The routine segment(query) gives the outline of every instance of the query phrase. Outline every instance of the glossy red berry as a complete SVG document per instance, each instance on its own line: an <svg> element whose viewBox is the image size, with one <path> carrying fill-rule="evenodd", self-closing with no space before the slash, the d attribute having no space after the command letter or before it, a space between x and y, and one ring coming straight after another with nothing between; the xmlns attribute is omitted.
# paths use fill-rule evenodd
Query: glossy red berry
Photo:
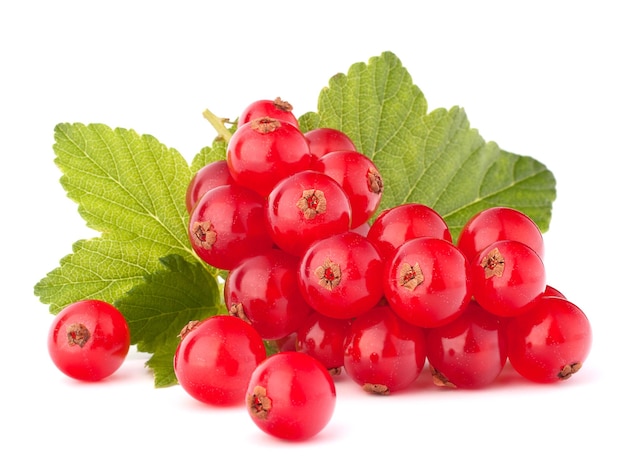
<svg viewBox="0 0 626 461"><path fill-rule="evenodd" d="M311 165L311 156L308 143L297 127L273 118L257 118L239 126L229 141L227 149L227 161L230 173L237 184L250 188L265 198L279 181L297 172L308 169Z"/></svg>
<svg viewBox="0 0 626 461"><path fill-rule="evenodd" d="M580 308L572 302L560 297L546 296L539 299L530 310L509 320L507 328L508 354L511 365L521 376L535 382L544 383L552 383L567 379L580 370L590 351L592 340L592 332L588 318Z"/></svg>
<svg viewBox="0 0 626 461"><path fill-rule="evenodd" d="M330 152L343 150L352 151L356 151L357 149L355 145L348 135L341 131L336 129L325 127L321 127L309 131L304 134L309 144L311 152L316 158L320 158Z"/></svg>
<svg viewBox="0 0 626 461"><path fill-rule="evenodd" d="M351 325L346 339L344 357L344 367L348 375L367 392L385 395L404 389L417 380L424 366L426 354L424 330L406 322L399 317L387 306L378 306L354 319Z"/></svg>
<svg viewBox="0 0 626 461"><path fill-rule="evenodd" d="M546 275L544 265L539 255L526 244L513 240L506 240L493 243L478 253L471 264L470 274L474 298L485 309L496 315L509 317L521 314L530 307L533 301L543 294L546 289Z"/></svg>
<svg viewBox="0 0 626 461"><path fill-rule="evenodd" d="M377 210L383 194L383 179L376 165L366 156L356 151L341 150L328 153L315 163L316 169L336 180L341 186L348 196L352 207L352 228L357 227L369 220Z"/></svg>
<svg viewBox="0 0 626 461"><path fill-rule="evenodd" d="M343 366L344 354L344 343L351 324L351 319L337 319L326 316L314 311L305 321L300 327L297 332L296 343L296 350L300 352L309 354L318 360L334 375L338 374L341 370Z"/></svg>
<svg viewBox="0 0 626 461"><path fill-rule="evenodd" d="M320 362L309 355L297 352L282 352L269 357L256 368L251 377L246 394L246 401L248 412L253 422L266 433L278 438L294 441L309 439L317 434L327 426L333 416L336 400L336 392L334 382L328 371Z"/></svg>
<svg viewBox="0 0 626 461"><path fill-rule="evenodd" d="M434 237L452 242L451 233L444 219L433 208L417 203L406 203L382 211L374 221L369 230L367 236L370 241L376 245L383 259L388 259L397 248L408 240L421 237Z"/></svg>
<svg viewBox="0 0 626 461"><path fill-rule="evenodd" d="M465 310L472 296L469 274L469 262L456 246L446 240L430 237L422 237L409 240L397 248L385 265L384 282L384 294L392 309L407 322L425 328L431 328L440 326L453 320Z"/></svg>
<svg viewBox="0 0 626 461"><path fill-rule="evenodd" d="M457 242L458 246L471 261L476 254L492 243L503 240L516 240L526 244L536 252L540 258L544 258L544 245L543 236L539 228L530 217L518 210L507 207L492 207L479 212L469 219L460 232Z"/></svg>
<svg viewBox="0 0 626 461"><path fill-rule="evenodd" d="M300 288L304 298L311 307L320 313L332 318L349 319L361 314L378 304L383 294L383 263L375 247L362 235L352 232L346 232L322 239L312 244L301 258L298 271Z"/></svg>
<svg viewBox="0 0 626 461"><path fill-rule="evenodd" d="M189 395L202 402L209 404L223 406L242 404L250 377L255 368L266 358L265 346L260 336L253 327L238 318L226 315L217 315L198 322L192 322L183 332L174 357L174 371L179 384Z"/></svg>
<svg viewBox="0 0 626 461"><path fill-rule="evenodd" d="M130 332L125 318L113 305L99 300L90 299L76 302L67 306L55 316L49 331L47 344L50 357L58 369L71 378L84 381L99 381L111 375L121 367L127 355L130 345Z"/></svg>
<svg viewBox="0 0 626 461"><path fill-rule="evenodd" d="M293 113L293 107L289 102L285 101L278 97L273 100L265 99L258 100L251 103L243 110L238 119L238 125L240 126L255 119L265 117L273 118L282 121L289 123L297 127L299 126L297 118Z"/></svg>
<svg viewBox="0 0 626 461"><path fill-rule="evenodd" d="M507 356L506 320L494 315L481 308L475 301L471 301L468 307L458 318L443 326L426 330L426 353L433 377L433 381L436 385L457 388L472 389L484 387L494 382L501 372L506 362Z"/></svg>
<svg viewBox="0 0 626 461"><path fill-rule="evenodd" d="M225 160L219 160L206 165L196 172L189 184L186 193L186 208L190 214L199 199L209 190L222 185L235 184L233 180Z"/></svg>
<svg viewBox="0 0 626 461"><path fill-rule="evenodd" d="M230 271L226 279L224 289L224 297L225 303L231 314L239 317L250 323L264 339L277 340L295 332L306 319L313 309L306 303L298 287L298 258L278 249L270 249L264 253L244 259Z"/></svg>
<svg viewBox="0 0 626 461"><path fill-rule="evenodd" d="M279 182L268 197L266 211L267 231L276 245L285 251L300 257L310 245L317 240L349 230L351 223L352 211L348 196L337 182L330 177L322 173L314 171L304 171L295 174Z"/></svg>
<svg viewBox="0 0 626 461"><path fill-rule="evenodd" d="M225 185L214 188L203 195L194 208L190 216L188 230L189 237L192 247L199 257L208 264L219 269L229 270L236 266L244 258L261 253L273 247L272 239L265 230L264 199L250 189L236 185Z"/></svg>

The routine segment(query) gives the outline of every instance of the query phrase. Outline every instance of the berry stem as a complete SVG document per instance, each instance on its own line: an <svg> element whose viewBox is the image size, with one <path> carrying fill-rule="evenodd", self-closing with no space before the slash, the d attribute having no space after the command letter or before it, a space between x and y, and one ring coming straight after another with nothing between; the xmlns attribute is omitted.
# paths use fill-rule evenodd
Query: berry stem
<svg viewBox="0 0 626 461"><path fill-rule="evenodd" d="M228 122L228 119L218 117L209 110L205 109L203 113L204 118L209 121L214 128L217 132L219 137L223 139L226 143L231 139L232 134L227 128L225 124Z"/></svg>

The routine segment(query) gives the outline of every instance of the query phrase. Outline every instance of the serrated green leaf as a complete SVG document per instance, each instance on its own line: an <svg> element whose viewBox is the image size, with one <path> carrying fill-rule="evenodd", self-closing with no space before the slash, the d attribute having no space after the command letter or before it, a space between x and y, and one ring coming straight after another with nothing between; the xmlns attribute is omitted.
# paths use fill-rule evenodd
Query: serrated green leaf
<svg viewBox="0 0 626 461"><path fill-rule="evenodd" d="M35 285L35 293L43 303L50 304L51 312L56 313L66 305L79 299L96 298L112 302L123 294L146 275L160 268L159 258L167 254L178 254L190 260L198 260L190 247L187 235L187 214L184 201L186 188L191 177L191 171L185 160L177 151L167 148L151 136L138 134L132 130L112 129L102 124L59 124L55 129L55 162L63 173L61 182L69 197L78 203L78 211L90 227L101 232L101 237L77 242L73 248L73 253L62 259L60 265Z"/></svg>
<svg viewBox="0 0 626 461"><path fill-rule="evenodd" d="M174 353L179 340L178 336L184 326L193 320L200 320L219 313L227 313L221 301L221 292L216 280L200 262L190 262L178 255L169 255L160 259L162 265L161 269L145 276L143 282L136 285L122 297L115 302L116 307L123 313L130 327L132 344L136 344L139 351L156 354L148 363L155 373L155 384L170 374ZM152 367L158 363L158 369ZM164 382L171 381L165 378Z"/></svg>
<svg viewBox="0 0 626 461"><path fill-rule="evenodd" d="M340 129L350 136L359 150L375 162L383 177L384 191L379 211L407 202L418 202L433 207L446 219L455 238L460 228L473 213L494 205L514 207L528 214L544 232L548 229L553 201L556 197L555 178L546 166L530 157L517 155L501 150L494 142L486 142L475 129L471 128L464 111L460 108L438 109L428 113L426 99L398 58L392 52L385 52L381 56L370 59L368 63L358 63L351 66L347 74L336 74L321 92L318 101L318 113L306 113L300 119L301 127L306 130L324 126Z"/></svg>

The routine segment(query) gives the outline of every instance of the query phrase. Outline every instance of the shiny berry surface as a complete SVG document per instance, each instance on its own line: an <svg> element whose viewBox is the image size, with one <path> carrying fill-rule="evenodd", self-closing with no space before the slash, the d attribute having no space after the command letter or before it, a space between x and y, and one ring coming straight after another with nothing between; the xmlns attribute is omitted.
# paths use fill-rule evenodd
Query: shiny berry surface
<svg viewBox="0 0 626 461"><path fill-rule="evenodd" d="M186 208L190 214L197 202L207 191L216 187L223 185L234 184L233 180L225 160L219 160L206 165L196 172L188 186L186 193Z"/></svg>
<svg viewBox="0 0 626 461"><path fill-rule="evenodd" d="M309 144L311 152L316 158L320 158L330 152L343 150L356 151L357 149L355 145L348 135L341 131L336 129L325 127L321 127L309 131L304 134Z"/></svg>

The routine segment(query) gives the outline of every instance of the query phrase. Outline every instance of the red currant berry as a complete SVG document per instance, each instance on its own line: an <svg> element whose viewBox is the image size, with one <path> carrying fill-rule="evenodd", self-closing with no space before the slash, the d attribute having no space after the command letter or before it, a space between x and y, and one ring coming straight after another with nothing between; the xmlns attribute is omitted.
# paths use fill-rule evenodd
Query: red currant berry
<svg viewBox="0 0 626 461"><path fill-rule="evenodd" d="M339 374L343 366L344 350L344 343L351 323L351 319L337 319L328 317L323 315L318 312L313 312L300 327L297 332L296 350L310 355L318 360L334 375Z"/></svg>
<svg viewBox="0 0 626 461"><path fill-rule="evenodd" d="M257 100L248 105L242 112L238 120L238 125L240 126L253 120L258 118L265 117L273 118L293 125L297 127L299 126L298 121L293 112L293 107L289 102L285 101L278 97L273 100Z"/></svg>
<svg viewBox="0 0 626 461"><path fill-rule="evenodd" d="M453 320L465 310L471 298L469 271L469 263L463 254L449 241L431 237L422 237L409 240L397 248L385 265L384 286L385 296L390 306L401 318L410 323L421 327L430 328L440 326Z"/></svg>
<svg viewBox="0 0 626 461"><path fill-rule="evenodd" d="M502 240L516 240L526 244L531 248L542 258L544 257L544 246L543 235L535 223L525 214L515 209L504 207L492 207L479 212L469 219L460 232L457 242L457 245L471 261L477 253L494 242Z"/></svg>
<svg viewBox="0 0 626 461"><path fill-rule="evenodd" d="M253 327L240 319L226 315L217 315L198 322L193 322L184 329L174 357L174 371L179 384L189 395L202 402L221 406L242 404L250 377L255 368L266 358L265 346L261 337Z"/></svg>
<svg viewBox="0 0 626 461"><path fill-rule="evenodd" d="M485 309L496 315L507 317L518 315L528 309L537 298L543 294L546 288L546 275L543 263L538 254L527 245L515 240L506 240L493 243L478 253L471 264L470 275L474 298Z"/></svg>
<svg viewBox="0 0 626 461"><path fill-rule="evenodd" d="M296 331L312 311L311 307L306 303L298 288L298 258L278 249L271 249L259 255L246 258L231 270L226 279L224 289L224 296L225 302L231 314L239 317L250 323L264 339L273 340L280 339Z"/></svg>
<svg viewBox="0 0 626 461"><path fill-rule="evenodd" d="M592 340L592 333L589 320L579 307L564 298L548 296L539 299L530 310L525 313L510 319L507 326L508 356L512 366L521 376L532 381L542 383L551 383L568 379L581 368L590 351Z"/></svg>
<svg viewBox="0 0 626 461"><path fill-rule="evenodd" d="M451 233L444 219L433 209L425 205L416 203L407 203L385 210L379 214L372 224L367 235L368 239L376 245L383 259L388 259L397 248L408 240L421 237L434 237L452 242Z"/></svg>
<svg viewBox="0 0 626 461"><path fill-rule="evenodd" d="M314 241L349 230L351 223L352 211L348 197L339 184L333 179L322 173L314 171L304 171L295 174L277 184L270 194L267 201L266 215L267 229L276 245L285 251L300 257L304 252Z"/></svg>
<svg viewBox="0 0 626 461"><path fill-rule="evenodd" d="M265 198L278 181L300 171L308 169L311 165L311 156L308 144L302 133L294 125L271 118L258 118L239 126L229 141L227 149L227 161L230 173L237 184L250 188Z"/></svg>
<svg viewBox="0 0 626 461"><path fill-rule="evenodd" d="M352 209L352 227L357 227L369 220L375 213L381 201L383 190L383 182L380 172L372 161L364 155L356 151L344 151L331 152L325 155L315 164L315 168L336 180L348 195Z"/></svg>
<svg viewBox="0 0 626 461"><path fill-rule="evenodd" d="M206 165L196 172L189 184L186 193L186 208L190 214L199 199L209 190L222 185L235 184L230 174L226 160L219 160Z"/></svg>
<svg viewBox="0 0 626 461"><path fill-rule="evenodd" d="M383 293L382 279L383 263L375 247L362 235L352 232L346 232L319 240L311 245L300 260L299 271L299 285L304 298L313 309L329 317L343 319L352 318L374 307L381 300Z"/></svg>
<svg viewBox="0 0 626 461"><path fill-rule="evenodd" d="M426 352L435 384L441 386L470 389L485 387L495 381L503 369L507 358L505 330L506 324L503 318L494 315L481 308L475 301L471 301L468 307L458 318L443 326L427 330L426 335Z"/></svg>
<svg viewBox="0 0 626 461"><path fill-rule="evenodd" d="M71 378L84 381L99 381L109 376L119 369L126 357L130 346L130 334L127 322L122 314L112 305L103 301L90 299L79 301L69 305L56 315L49 330L47 346L51 359L58 369Z"/></svg>
<svg viewBox="0 0 626 461"><path fill-rule="evenodd" d="M334 382L330 374L320 362L309 355L297 352L282 352L269 357L256 368L251 377L246 394L246 400L248 412L253 422L266 433L281 439L296 441L309 439L325 428L332 418L336 402L336 392Z"/></svg>
<svg viewBox="0 0 626 461"><path fill-rule="evenodd" d="M320 158L330 152L343 150L356 151L357 149L353 142L348 135L341 131L336 129L324 127L320 127L309 131L304 134L309 144L311 152L316 158Z"/></svg>
<svg viewBox="0 0 626 461"><path fill-rule="evenodd" d="M203 195L194 208L190 216L188 232L192 247L199 257L207 263L219 269L230 270L246 257L259 254L273 247L273 242L265 230L265 222L264 211L265 202L263 198L249 189L236 185L225 185L214 188Z"/></svg>
<svg viewBox="0 0 626 461"><path fill-rule="evenodd" d="M399 317L387 306L378 306L354 319L351 325L346 338L344 357L344 368L349 376L367 392L385 395L404 389L417 380L424 366L426 354L424 330L406 322Z"/></svg>

